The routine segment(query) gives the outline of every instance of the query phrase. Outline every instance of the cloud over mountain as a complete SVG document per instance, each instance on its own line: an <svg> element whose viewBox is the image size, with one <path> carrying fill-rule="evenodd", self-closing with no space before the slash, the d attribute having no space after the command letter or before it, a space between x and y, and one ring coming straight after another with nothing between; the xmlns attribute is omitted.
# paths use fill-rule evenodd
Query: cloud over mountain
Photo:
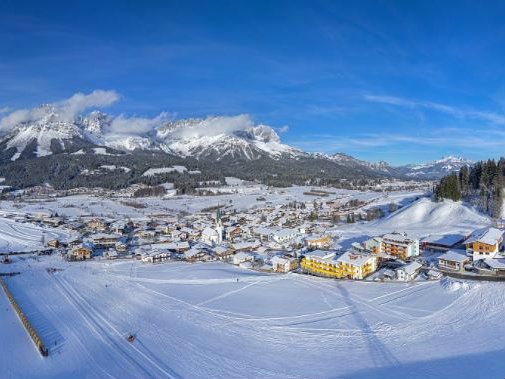
<svg viewBox="0 0 505 379"><path fill-rule="evenodd" d="M22 109L13 111L0 119L0 130L5 131L19 124L38 121L47 115L47 107L53 108L52 116L59 121L70 122L74 120L76 116L88 109L93 108L100 108L110 106L120 98L116 91L95 90L89 94L77 93L67 99L42 107L38 107L30 109Z"/></svg>

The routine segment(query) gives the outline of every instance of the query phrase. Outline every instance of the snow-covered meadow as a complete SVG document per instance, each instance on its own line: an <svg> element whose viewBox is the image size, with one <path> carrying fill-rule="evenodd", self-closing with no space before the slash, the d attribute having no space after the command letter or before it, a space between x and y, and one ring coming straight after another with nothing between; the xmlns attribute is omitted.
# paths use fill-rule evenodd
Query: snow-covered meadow
<svg viewBox="0 0 505 379"><path fill-rule="evenodd" d="M55 257L20 261L14 264L23 267L30 264L30 271L9 279L9 285L49 346L49 358L40 357L4 297L0 295L0 307L2 314L0 367L5 378L36 377L110 377L133 378L145 377L222 378L240 377L325 378L434 377L457 378L502 378L505 371L505 292L501 283L465 283L449 280L408 284L335 281L295 274L275 275L242 270L222 263L144 265L131 261L108 263L94 262L79 264L64 263ZM44 269L49 266L63 268L60 272L51 275ZM135 343L126 342L126 335L136 333Z"/></svg>

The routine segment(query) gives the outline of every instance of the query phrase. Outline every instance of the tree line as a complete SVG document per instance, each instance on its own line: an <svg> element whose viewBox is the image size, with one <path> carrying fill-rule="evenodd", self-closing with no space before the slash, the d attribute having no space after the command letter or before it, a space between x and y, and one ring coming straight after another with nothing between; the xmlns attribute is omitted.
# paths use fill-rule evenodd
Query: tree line
<svg viewBox="0 0 505 379"><path fill-rule="evenodd" d="M485 161L481 161L470 167L464 166L457 172L452 173L442 178L434 189L435 200L439 201L445 198L457 201L462 200L469 201L475 204L484 212L495 218L501 217L501 211L503 203L503 192L505 172L505 158L501 157L497 162L492 159Z"/></svg>

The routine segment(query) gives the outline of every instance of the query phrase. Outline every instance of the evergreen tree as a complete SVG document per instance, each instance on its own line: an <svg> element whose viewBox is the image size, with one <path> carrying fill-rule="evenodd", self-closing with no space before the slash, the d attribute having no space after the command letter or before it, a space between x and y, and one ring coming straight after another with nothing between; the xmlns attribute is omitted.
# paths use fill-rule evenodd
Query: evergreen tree
<svg viewBox="0 0 505 379"><path fill-rule="evenodd" d="M463 198L468 196L470 184L469 171L467 166L463 166L460 170L459 175L459 182L461 191L461 195Z"/></svg>

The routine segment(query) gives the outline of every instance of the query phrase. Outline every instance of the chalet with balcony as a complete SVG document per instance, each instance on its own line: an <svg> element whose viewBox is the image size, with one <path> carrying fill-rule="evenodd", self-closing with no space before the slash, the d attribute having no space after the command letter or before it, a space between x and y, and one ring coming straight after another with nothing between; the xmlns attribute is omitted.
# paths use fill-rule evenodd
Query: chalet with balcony
<svg viewBox="0 0 505 379"><path fill-rule="evenodd" d="M442 255L438 257L438 265L439 269L444 270L459 272L464 272L464 266L471 262L471 258L462 252L450 250Z"/></svg>
<svg viewBox="0 0 505 379"><path fill-rule="evenodd" d="M467 253L472 255L474 261L490 258L495 258L500 250L502 249L503 243L503 231L493 227L478 230L471 235L470 237L465 243Z"/></svg>

